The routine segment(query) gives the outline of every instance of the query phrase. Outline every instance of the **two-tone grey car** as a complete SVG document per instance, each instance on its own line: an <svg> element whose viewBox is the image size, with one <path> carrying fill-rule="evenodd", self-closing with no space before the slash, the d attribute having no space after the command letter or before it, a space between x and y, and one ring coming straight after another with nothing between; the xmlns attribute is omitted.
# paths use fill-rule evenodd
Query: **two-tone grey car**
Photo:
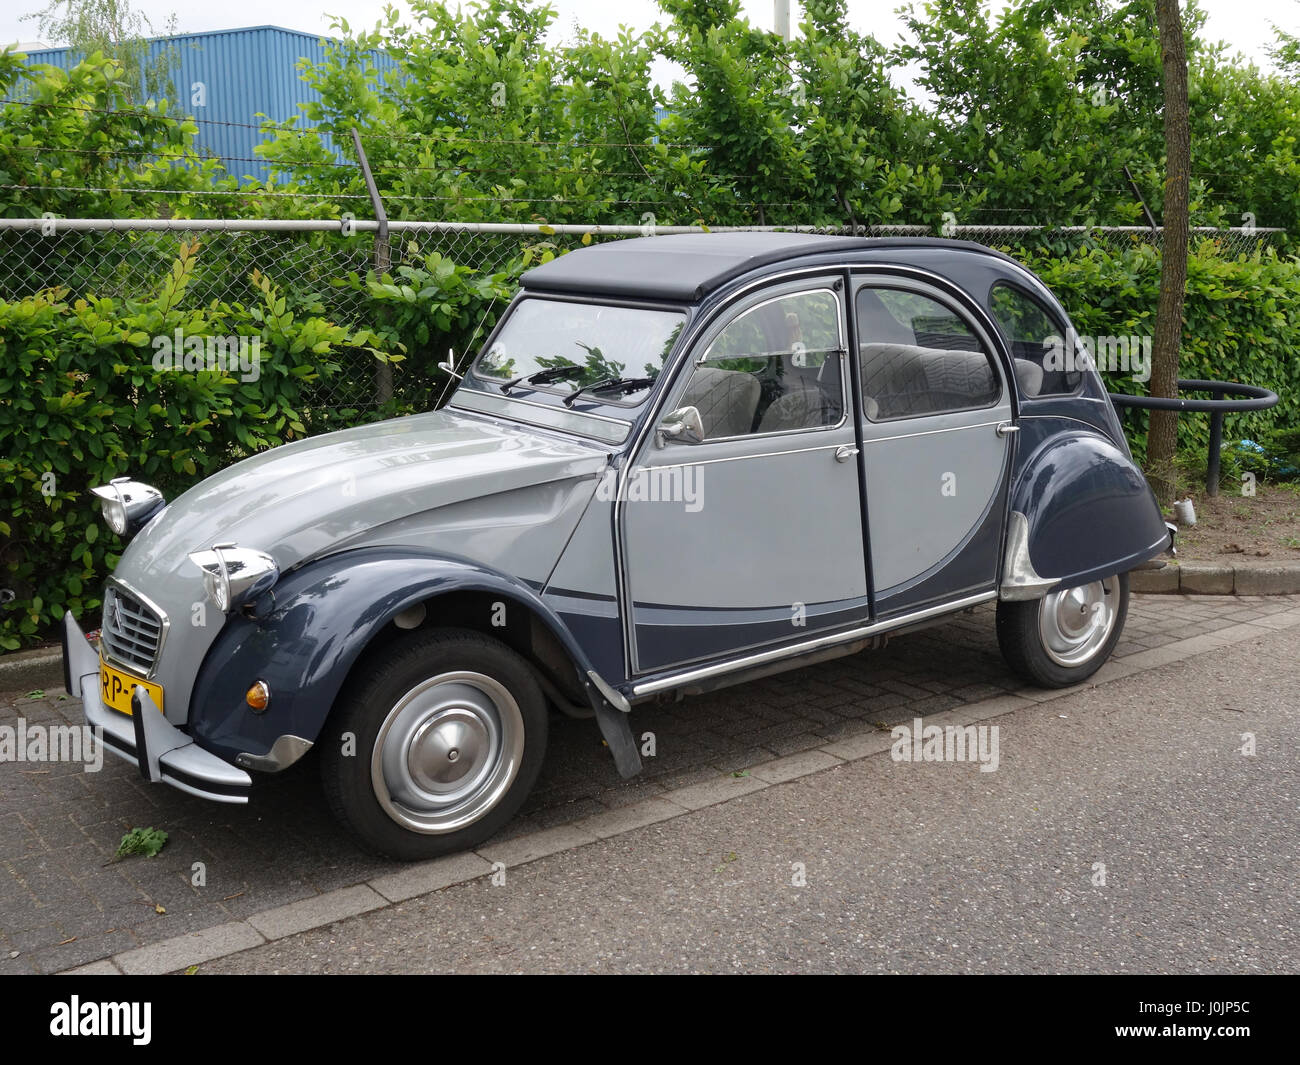
<svg viewBox="0 0 1300 1065"><path fill-rule="evenodd" d="M258 781L316 752L332 810L371 849L406 860L466 848L496 832L522 804L544 760L550 711L594 718L623 776L642 767L628 718L643 701L679 697L864 649L884 637L996 600L998 637L1009 666L1036 684L1061 687L1089 677L1114 649L1126 617L1129 571L1170 546L1171 534L1127 446L1102 382L1082 350L1059 355L1073 328L1059 303L1034 275L1005 255L962 242L742 233L665 236L609 243L568 254L523 275L521 289L443 409L295 442L242 461L167 503L149 486L123 478L97 490L109 525L129 542L107 587L98 648L65 618L66 682L109 745L149 778L220 802L247 803Z"/></svg>

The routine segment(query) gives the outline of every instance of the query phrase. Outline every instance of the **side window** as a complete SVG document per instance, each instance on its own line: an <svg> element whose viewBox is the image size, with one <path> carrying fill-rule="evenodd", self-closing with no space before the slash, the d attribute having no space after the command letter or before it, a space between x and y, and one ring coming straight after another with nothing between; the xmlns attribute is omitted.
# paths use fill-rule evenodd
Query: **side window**
<svg viewBox="0 0 1300 1065"><path fill-rule="evenodd" d="M813 429L837 425L843 420L843 365L839 297L827 288L779 296L742 311L715 336L694 368L679 405L695 407L699 411L706 439Z"/></svg>
<svg viewBox="0 0 1300 1065"><path fill-rule="evenodd" d="M989 352L963 319L937 300L911 291L881 287L864 287L858 291L855 302L862 374L864 412L874 422L980 408L994 403L1000 394L999 380Z"/></svg>
<svg viewBox="0 0 1300 1065"><path fill-rule="evenodd" d="M1007 338L1014 361L1018 385L1022 394L1028 396L1071 394L1078 389L1082 375L1075 360L1065 347L1067 332L1043 304L1024 290L1004 282L998 282L992 289L989 299L990 311Z"/></svg>

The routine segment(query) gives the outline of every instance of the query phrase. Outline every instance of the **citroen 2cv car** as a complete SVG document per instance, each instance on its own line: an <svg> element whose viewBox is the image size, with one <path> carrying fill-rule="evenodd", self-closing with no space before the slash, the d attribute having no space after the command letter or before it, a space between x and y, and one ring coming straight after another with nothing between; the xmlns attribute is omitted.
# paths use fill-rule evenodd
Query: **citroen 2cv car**
<svg viewBox="0 0 1300 1065"><path fill-rule="evenodd" d="M997 638L1011 668L1037 685L1064 686L1089 677L1114 649L1126 616L1129 571L1171 545L1171 533L1129 451L1101 380L1081 349L1058 358L1072 327L1060 304L1032 274L1007 256L964 242L743 233L649 237L578 250L524 274L521 289L444 409L302 440L244 460L167 503L150 487L124 478L96 490L111 529L130 540L106 589L99 649L65 618L66 683L108 745L150 779L221 802L246 803L258 778L284 770L315 747L332 811L368 847L407 860L470 847L498 830L523 803L543 761L550 708L594 719L624 777L642 768L628 714L645 700L695 693L866 648L881 639L996 599Z"/></svg>

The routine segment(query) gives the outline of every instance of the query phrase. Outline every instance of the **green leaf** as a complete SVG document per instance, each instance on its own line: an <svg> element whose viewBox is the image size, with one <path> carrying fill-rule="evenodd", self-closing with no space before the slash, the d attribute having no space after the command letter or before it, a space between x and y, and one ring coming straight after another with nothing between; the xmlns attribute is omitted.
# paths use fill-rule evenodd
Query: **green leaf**
<svg viewBox="0 0 1300 1065"><path fill-rule="evenodd" d="M115 854L117 859L139 854L148 857L156 857L168 841L168 832L152 828L133 828L124 835Z"/></svg>

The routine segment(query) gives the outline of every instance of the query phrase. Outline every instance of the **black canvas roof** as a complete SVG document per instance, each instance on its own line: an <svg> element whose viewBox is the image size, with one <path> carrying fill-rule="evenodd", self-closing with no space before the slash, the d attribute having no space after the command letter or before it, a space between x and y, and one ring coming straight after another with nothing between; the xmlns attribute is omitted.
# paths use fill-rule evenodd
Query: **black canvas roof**
<svg viewBox="0 0 1300 1065"><path fill-rule="evenodd" d="M753 269L800 256L874 248L942 245L975 249L992 254L987 248L969 242L918 238L874 238L763 232L697 233L616 240L571 252L523 274L520 282L529 290L666 299L694 302L734 278Z"/></svg>

